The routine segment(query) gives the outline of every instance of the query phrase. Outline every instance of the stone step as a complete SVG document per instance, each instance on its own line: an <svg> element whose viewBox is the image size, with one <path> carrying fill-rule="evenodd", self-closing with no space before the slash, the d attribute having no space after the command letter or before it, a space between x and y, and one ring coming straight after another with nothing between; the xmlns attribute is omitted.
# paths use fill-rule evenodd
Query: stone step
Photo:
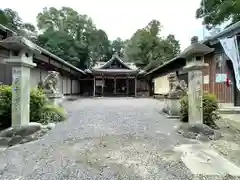
<svg viewBox="0 0 240 180"><path fill-rule="evenodd" d="M205 144L184 144L175 148L175 151L183 153L182 154L181 159L184 164L188 167L191 172L195 175L219 176L228 175L226 174L236 177L240 177L240 168L228 160L218 154L216 151Z"/></svg>
<svg viewBox="0 0 240 180"><path fill-rule="evenodd" d="M218 109L218 112L222 114L240 114L240 107L225 107L227 108L222 108Z"/></svg>

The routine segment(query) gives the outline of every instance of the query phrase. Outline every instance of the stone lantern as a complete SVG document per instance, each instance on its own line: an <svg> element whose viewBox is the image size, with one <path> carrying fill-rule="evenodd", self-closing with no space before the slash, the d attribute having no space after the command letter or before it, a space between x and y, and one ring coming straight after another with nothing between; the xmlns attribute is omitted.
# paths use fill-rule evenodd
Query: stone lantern
<svg viewBox="0 0 240 180"><path fill-rule="evenodd" d="M182 69L187 72L188 72L188 104L189 104L188 108L188 113L189 123L192 124L203 124L203 111L202 107L203 87L203 77L202 72L203 68L209 67L208 66L208 64L204 63L204 55L213 52L214 49L210 48L207 46L198 42L198 37L194 36L191 40L191 45L184 50L179 56L185 58L186 60L186 66Z"/></svg>
<svg viewBox="0 0 240 180"><path fill-rule="evenodd" d="M29 124L30 94L30 69L37 65L33 62L33 55L40 52L35 44L23 37L19 36L12 36L0 41L0 45L10 50L10 56L4 61L12 66L12 127L18 127Z"/></svg>

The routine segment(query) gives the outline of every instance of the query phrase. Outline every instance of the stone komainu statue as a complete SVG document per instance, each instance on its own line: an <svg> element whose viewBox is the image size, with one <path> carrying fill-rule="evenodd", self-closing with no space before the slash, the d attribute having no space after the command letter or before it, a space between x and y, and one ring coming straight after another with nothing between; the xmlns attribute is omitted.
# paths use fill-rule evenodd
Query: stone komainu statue
<svg viewBox="0 0 240 180"><path fill-rule="evenodd" d="M57 93L58 91L57 86L59 82L59 73L55 71L49 71L47 76L44 80L39 82L38 84L38 88L44 89L43 90L47 93Z"/></svg>
<svg viewBox="0 0 240 180"><path fill-rule="evenodd" d="M171 73L168 75L169 85L170 89L167 95L169 97L174 97L178 98L186 94L187 92L187 85L184 80L179 81L177 77L176 73Z"/></svg>

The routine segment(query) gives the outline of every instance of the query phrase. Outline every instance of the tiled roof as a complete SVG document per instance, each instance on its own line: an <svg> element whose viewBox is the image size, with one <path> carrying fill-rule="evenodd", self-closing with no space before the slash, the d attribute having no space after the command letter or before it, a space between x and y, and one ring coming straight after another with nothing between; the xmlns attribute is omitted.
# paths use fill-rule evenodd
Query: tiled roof
<svg viewBox="0 0 240 180"><path fill-rule="evenodd" d="M125 62L116 54L114 54L110 60L106 62L98 61L96 63L92 68L93 69L101 69L105 67L109 64L114 60L116 59L121 63L127 67L129 69L136 70L138 69L134 63L132 62Z"/></svg>
<svg viewBox="0 0 240 180"><path fill-rule="evenodd" d="M28 40L30 42L31 42L31 44L35 45L38 50L43 54L47 55L51 57L55 60L75 70L78 72L83 73L81 74L85 74L86 73L82 70L74 66L66 61L55 55L45 49L41 47ZM0 24L0 28L6 31L9 31L14 34L12 35L15 36L18 34L16 33L4 26Z"/></svg>

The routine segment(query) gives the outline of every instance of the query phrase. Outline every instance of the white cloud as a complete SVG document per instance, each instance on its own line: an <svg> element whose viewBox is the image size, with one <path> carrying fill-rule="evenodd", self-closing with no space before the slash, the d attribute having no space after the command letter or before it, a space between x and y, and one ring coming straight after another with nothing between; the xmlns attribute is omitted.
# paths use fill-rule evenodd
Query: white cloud
<svg viewBox="0 0 240 180"><path fill-rule="evenodd" d="M9 0L1 2L1 8L11 8L17 11L24 21L36 24L36 17L38 13L42 11L43 8L53 6L59 8L62 6L68 6L73 8L79 12L86 14L92 18L97 27L106 31L110 39L112 40L118 37L125 39L130 38L133 33L138 29L144 27L153 19L159 20L164 27L162 34L166 36L170 33L174 34L180 42L182 46L182 49L187 47L190 43L191 37L195 35L202 37L202 28L201 21L195 19L195 12L200 4L200 0L147 0L142 1L132 0L123 0L119 1L113 0L72 0L41 0L37 1L29 0Z"/></svg>

